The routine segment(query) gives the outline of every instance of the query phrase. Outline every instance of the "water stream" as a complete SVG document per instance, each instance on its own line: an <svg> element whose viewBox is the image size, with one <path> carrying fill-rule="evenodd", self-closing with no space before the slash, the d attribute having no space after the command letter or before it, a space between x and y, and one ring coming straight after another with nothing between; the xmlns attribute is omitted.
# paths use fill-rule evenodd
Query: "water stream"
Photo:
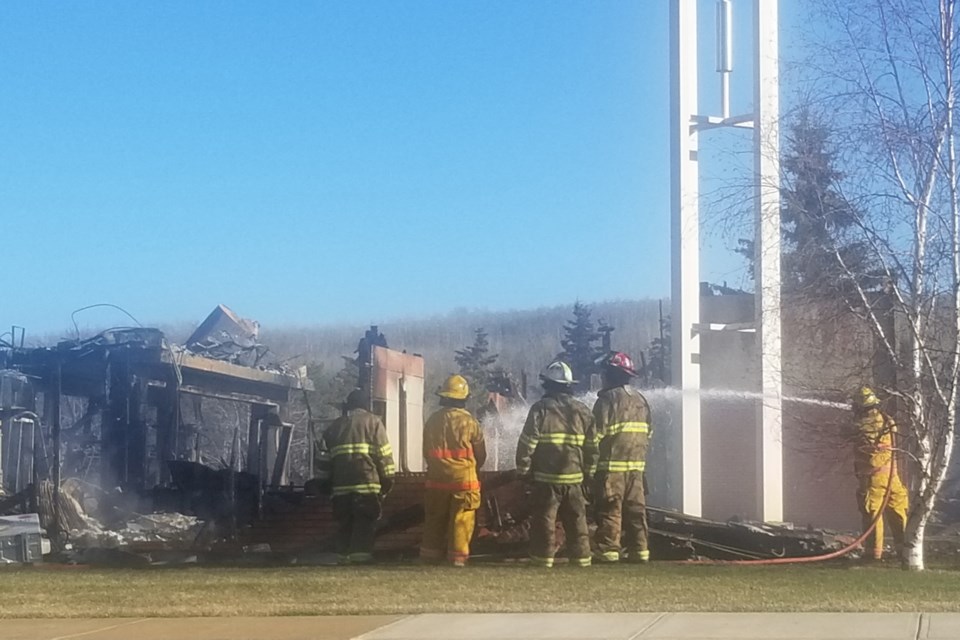
<svg viewBox="0 0 960 640"><path fill-rule="evenodd" d="M487 437L490 461L485 465L485 469L502 470L514 468L516 445L529 409L529 405L517 405L510 408L498 417L489 415L482 423ZM677 388L668 388L643 389L642 392L650 405L654 429L668 427L675 422L672 417L677 414L684 391ZM700 389L701 405L707 408L713 403L739 403L763 401L767 396L758 392L717 389ZM784 405L805 405L840 410L849 409L849 404L814 398L792 397L783 397ZM578 397L591 409L598 396L594 391Z"/></svg>

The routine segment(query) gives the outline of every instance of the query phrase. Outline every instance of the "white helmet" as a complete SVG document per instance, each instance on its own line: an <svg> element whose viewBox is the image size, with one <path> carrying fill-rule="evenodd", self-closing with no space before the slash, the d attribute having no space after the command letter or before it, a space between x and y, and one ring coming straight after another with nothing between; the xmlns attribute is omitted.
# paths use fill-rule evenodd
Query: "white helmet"
<svg viewBox="0 0 960 640"><path fill-rule="evenodd" d="M558 360L548 365L539 376L542 381L547 382L552 382L558 384L569 386L578 383L573 378L572 370L569 365L562 361Z"/></svg>

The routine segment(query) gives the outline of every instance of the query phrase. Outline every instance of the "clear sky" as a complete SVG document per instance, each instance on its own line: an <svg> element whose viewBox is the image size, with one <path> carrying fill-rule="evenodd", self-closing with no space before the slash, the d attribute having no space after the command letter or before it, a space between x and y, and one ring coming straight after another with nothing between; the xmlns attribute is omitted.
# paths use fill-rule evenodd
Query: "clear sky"
<svg viewBox="0 0 960 640"><path fill-rule="evenodd" d="M507 309L571 302L670 295L668 0L615 0L596 2L406 0L297 2L125 1L0 2L0 255L4 270L0 325L24 324L33 334L67 328L73 309L102 301L120 304L146 324L199 320L220 301L268 325L378 321L443 312L457 307ZM705 278L735 281L743 274L717 241L709 241ZM749 40L744 36L735 47L741 85L749 80ZM84 317L91 324L122 324L116 312L98 310ZM703 46L706 83L712 88L712 25ZM748 2L735 0L739 25L749 26ZM704 18L713 21L713 0L701 1ZM794 0L782 0L785 32ZM750 108L740 88L733 107Z"/></svg>

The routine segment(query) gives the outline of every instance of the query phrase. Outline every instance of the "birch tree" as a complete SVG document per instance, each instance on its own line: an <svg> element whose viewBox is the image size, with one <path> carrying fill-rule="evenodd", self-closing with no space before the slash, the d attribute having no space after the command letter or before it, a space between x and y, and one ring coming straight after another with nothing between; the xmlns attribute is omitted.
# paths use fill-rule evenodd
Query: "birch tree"
<svg viewBox="0 0 960 640"><path fill-rule="evenodd" d="M896 382L883 390L896 401L901 447L912 494L904 555L906 568L924 569L923 538L948 470L954 446L957 417L957 385L960 366L960 209L955 135L957 35L956 0L820 0L824 32L812 66L819 95L834 118L833 129L843 133L844 195L856 204L856 218L844 233L868 248L880 270L883 285L874 288L845 257L839 238L832 257L853 294L848 304L865 321L896 370Z"/></svg>

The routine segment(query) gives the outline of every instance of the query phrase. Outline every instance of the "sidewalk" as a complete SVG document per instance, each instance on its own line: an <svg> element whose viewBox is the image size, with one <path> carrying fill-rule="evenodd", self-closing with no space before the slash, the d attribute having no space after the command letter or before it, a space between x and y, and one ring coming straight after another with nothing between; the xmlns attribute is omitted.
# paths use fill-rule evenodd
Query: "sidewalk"
<svg viewBox="0 0 960 640"><path fill-rule="evenodd" d="M352 640L806 640L955 640L960 637L960 614L870 613L745 614L725 613L645 614L432 614L409 616L344 616L245 618L118 619L0 620L0 637L4 640L125 640L131 638L150 640L189 638L193 640Z"/></svg>

